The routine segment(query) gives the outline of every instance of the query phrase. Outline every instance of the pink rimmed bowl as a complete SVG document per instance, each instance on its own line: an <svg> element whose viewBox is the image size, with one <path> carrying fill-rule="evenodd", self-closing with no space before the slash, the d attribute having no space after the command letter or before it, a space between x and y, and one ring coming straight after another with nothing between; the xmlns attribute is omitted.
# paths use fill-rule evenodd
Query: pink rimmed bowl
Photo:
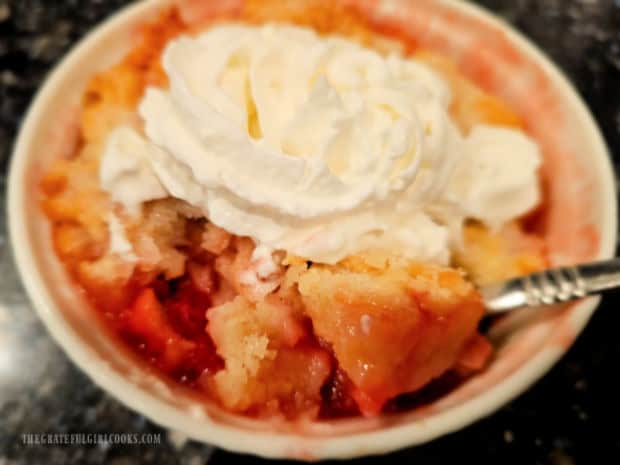
<svg viewBox="0 0 620 465"><path fill-rule="evenodd" d="M9 226L15 258L25 286L39 316L70 358L99 385L123 403L163 426L225 449L268 457L305 459L346 458L382 453L422 443L457 430L495 411L534 383L565 353L597 307L598 299L589 299L566 308L540 313L528 311L515 314L492 328L490 335L498 348L491 367L435 402L417 410L370 419L363 418L331 421L290 423L257 421L227 413L214 404L208 404L154 375L109 337L53 252L49 225L39 206L38 180L55 157L71 152L76 141L80 96L90 76L116 62L129 50L139 27L175 0L145 0L125 9L96 29L71 52L53 72L31 106L19 136L12 159L9 182ZM553 263L562 264L612 256L615 248L617 208L612 169L605 144L588 110L564 76L539 50L507 25L481 9L461 0L340 0L368 17L377 27L412 39L421 46L451 57L463 72L487 90L505 99L526 119L528 132L539 141L546 157L542 172L546 181L550 208L545 215L546 233ZM237 9L243 0L186 2L185 14L207 17L212 9Z"/></svg>

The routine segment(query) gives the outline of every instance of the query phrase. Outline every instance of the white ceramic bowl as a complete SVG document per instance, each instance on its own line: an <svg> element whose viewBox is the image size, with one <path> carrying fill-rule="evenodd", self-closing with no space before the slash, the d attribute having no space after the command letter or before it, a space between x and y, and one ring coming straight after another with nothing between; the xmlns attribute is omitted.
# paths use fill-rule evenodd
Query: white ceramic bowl
<svg viewBox="0 0 620 465"><path fill-rule="evenodd" d="M599 302L594 298L568 308L543 314L522 313L506 320L490 332L499 350L490 368L435 403L413 412L375 418L299 424L265 423L228 414L212 404L206 405L149 373L107 335L69 279L52 250L48 223L39 208L37 181L52 159L73 149L80 95L90 75L118 60L129 48L139 25L154 15L171 0L147 0L136 4L117 14L83 40L60 64L46 82L29 110L12 157L9 187L9 219L12 244L22 279L38 314L67 355L99 385L128 406L161 425L181 432L192 438L231 450L264 456L305 459L344 458L380 453L422 443L459 429L491 413L523 391L543 375L569 347ZM534 46L496 18L464 1L385 1L343 0L369 17L375 23L414 37L424 46L451 56L465 73L508 101L529 120L528 129L544 146L551 204L547 232L553 259L558 263L613 256L616 232L616 206L612 170L604 142L590 114L566 79ZM238 0L205 3L233 9Z"/></svg>

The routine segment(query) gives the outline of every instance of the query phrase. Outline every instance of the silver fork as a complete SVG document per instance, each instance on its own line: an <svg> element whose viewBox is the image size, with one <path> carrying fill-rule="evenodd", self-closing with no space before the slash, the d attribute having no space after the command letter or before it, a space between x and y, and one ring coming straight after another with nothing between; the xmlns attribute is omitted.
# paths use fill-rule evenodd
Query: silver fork
<svg viewBox="0 0 620 465"><path fill-rule="evenodd" d="M609 260L559 268L550 269L480 288L488 314L497 314L524 307L546 306L580 299L590 295L598 294L605 290L620 287L620 257Z"/></svg>

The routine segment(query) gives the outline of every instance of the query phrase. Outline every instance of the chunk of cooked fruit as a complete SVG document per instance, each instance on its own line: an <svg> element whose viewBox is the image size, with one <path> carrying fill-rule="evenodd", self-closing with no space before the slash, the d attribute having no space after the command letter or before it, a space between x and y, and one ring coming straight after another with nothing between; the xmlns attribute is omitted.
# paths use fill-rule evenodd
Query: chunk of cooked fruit
<svg viewBox="0 0 620 465"><path fill-rule="evenodd" d="M320 415L327 418L352 416L359 415L360 411L356 401L353 397L354 387L346 373L339 368L337 368L328 382L323 388L322 392L324 401Z"/></svg>
<svg viewBox="0 0 620 465"><path fill-rule="evenodd" d="M477 333L468 343L462 351L454 368L455 372L462 376L468 376L483 369L488 362L492 355L493 349L489 341L483 336Z"/></svg>
<svg viewBox="0 0 620 465"><path fill-rule="evenodd" d="M471 279L477 284L482 285L507 279L541 270L547 266L546 247L543 239L523 232L518 223L514 222L507 225L495 234L486 227L478 223L467 224L464 229L464 247L455 254L455 262L466 270Z"/></svg>
<svg viewBox="0 0 620 465"><path fill-rule="evenodd" d="M387 400L399 394L417 390L452 367L472 337L476 335L477 325L483 313L482 301L472 285L465 281L458 271L429 265L413 265L408 268L391 269L359 272L346 268L314 266L299 278L299 290L318 337L331 344L335 357L354 385L353 396L364 415L378 414Z"/></svg>
<svg viewBox="0 0 620 465"><path fill-rule="evenodd" d="M252 413L260 415L283 414L288 417L307 415L313 417L317 415L321 404L321 389L331 372L331 355L313 341L296 313L284 306L265 302L254 304L240 296L233 301L208 311L208 331L216 346L218 354L224 359L225 369L217 373L211 380L212 390L225 407L233 411Z"/></svg>
<svg viewBox="0 0 620 465"><path fill-rule="evenodd" d="M157 361L166 372L181 364L195 347L195 343L180 336L172 327L166 316L163 308L157 298L155 293L150 287L140 293L129 312L127 328L132 335L139 337L149 353L156 355Z"/></svg>
<svg viewBox="0 0 620 465"><path fill-rule="evenodd" d="M211 340L204 330L206 323L205 312L209 305L209 296L193 286L191 280L185 279L177 283L172 288L164 282L159 282L158 295L153 288L143 289L135 300L120 316L116 322L125 340L139 351L141 355L165 373L181 382L190 384L196 382L203 376L210 376L222 367L222 361L217 355Z"/></svg>

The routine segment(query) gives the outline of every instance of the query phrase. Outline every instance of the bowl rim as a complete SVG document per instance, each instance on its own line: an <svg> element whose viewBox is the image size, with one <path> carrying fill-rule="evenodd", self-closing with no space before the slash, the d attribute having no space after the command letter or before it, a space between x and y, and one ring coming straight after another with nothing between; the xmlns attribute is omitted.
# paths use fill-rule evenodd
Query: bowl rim
<svg viewBox="0 0 620 465"><path fill-rule="evenodd" d="M144 415L159 425L179 431L191 438L236 452L249 453L269 458L342 459L389 452L404 447L418 445L458 430L490 414L514 398L539 379L555 364L568 348L544 348L517 370L495 386L459 405L423 420L377 430L332 437L313 437L292 433L246 430L221 424L207 417L198 419L146 393L138 386L114 371L90 352L80 338L63 319L36 265L27 235L28 211L23 208L25 196L23 181L29 161L28 155L37 123L57 87L61 86L72 63L79 61L109 30L142 17L151 11L166 6L170 0L141 0L120 10L80 40L52 71L31 103L15 144L9 167L7 204L10 243L21 279L35 310L54 340L60 345L69 358L99 386L129 408ZM614 255L617 230L617 202L611 158L600 130L586 105L563 73L530 41L501 19L479 6L456 0L436 0L448 5L460 13L482 19L502 29L510 42L539 65L573 108L577 109L592 142L592 156L601 168L599 181L602 195L609 200L602 219L599 258L608 258ZM582 331L599 302L600 298L592 298L577 304L574 326L578 334Z"/></svg>

